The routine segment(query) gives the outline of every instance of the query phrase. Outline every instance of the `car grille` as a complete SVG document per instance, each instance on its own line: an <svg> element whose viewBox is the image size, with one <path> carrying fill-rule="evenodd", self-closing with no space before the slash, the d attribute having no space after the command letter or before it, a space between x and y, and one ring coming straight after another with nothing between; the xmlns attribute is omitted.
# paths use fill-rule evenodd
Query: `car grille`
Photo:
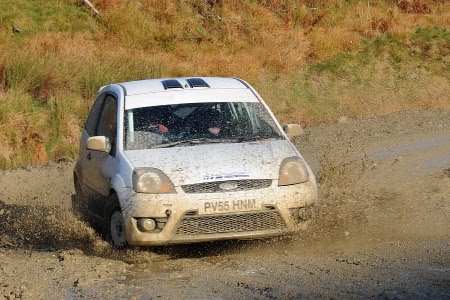
<svg viewBox="0 0 450 300"><path fill-rule="evenodd" d="M283 229L287 227L277 211L273 210L274 211L228 215L202 216L185 216L182 220L177 230L177 234L182 235L211 234L218 233L240 232Z"/></svg>
<svg viewBox="0 0 450 300"><path fill-rule="evenodd" d="M185 193L208 193L225 192L229 192L249 190L260 189L269 187L272 183L272 179L263 179L261 180L247 180L225 181L220 181L203 183L188 185L183 185L182 188ZM232 183L237 184L237 187L231 190L222 190L219 186L224 183Z"/></svg>

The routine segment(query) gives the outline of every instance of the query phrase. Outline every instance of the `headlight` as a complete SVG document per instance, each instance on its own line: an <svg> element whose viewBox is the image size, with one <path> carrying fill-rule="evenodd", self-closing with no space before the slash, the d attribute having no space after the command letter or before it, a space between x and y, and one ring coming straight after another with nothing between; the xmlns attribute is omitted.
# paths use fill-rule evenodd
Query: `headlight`
<svg viewBox="0 0 450 300"><path fill-rule="evenodd" d="M133 186L134 190L139 193L159 194L170 193L176 193L173 183L170 180L161 170L153 168L139 168L133 170L132 178Z"/></svg>
<svg viewBox="0 0 450 300"><path fill-rule="evenodd" d="M308 181L309 179L309 175L305 164L301 158L296 156L292 157L285 158L282 162L280 167L278 185L280 186L296 184Z"/></svg>

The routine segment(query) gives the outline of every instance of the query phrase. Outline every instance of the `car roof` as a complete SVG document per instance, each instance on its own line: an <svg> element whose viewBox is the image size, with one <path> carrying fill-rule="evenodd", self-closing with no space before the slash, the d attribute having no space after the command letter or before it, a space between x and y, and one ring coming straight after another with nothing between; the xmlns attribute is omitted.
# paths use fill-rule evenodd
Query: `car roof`
<svg viewBox="0 0 450 300"><path fill-rule="evenodd" d="M118 83L125 91L125 95L135 95L153 93L175 90L194 89L250 89L246 82L240 79L236 78L212 77L179 77L177 78L172 78L152 79Z"/></svg>

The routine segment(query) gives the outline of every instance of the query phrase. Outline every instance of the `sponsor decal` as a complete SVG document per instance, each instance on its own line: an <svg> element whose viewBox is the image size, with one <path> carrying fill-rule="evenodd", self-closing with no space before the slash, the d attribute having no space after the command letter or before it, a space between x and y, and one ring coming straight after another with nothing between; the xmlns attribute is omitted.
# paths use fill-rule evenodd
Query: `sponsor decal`
<svg viewBox="0 0 450 300"><path fill-rule="evenodd" d="M246 178L250 177L250 174L245 172L235 172L235 173L215 174L207 175L203 176L203 181L222 180L226 180L240 178Z"/></svg>

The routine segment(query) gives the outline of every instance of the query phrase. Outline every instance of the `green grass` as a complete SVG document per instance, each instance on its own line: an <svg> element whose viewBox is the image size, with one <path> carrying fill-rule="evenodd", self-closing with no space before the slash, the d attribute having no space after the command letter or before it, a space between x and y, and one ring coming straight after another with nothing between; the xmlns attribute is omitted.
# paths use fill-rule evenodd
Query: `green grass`
<svg viewBox="0 0 450 300"><path fill-rule="evenodd" d="M95 22L85 10L71 2L65 1L55 1L35 0L31 1L23 0L2 0L2 8L0 11L0 19L2 24L10 30L15 23L20 29L22 34L14 36L17 39L22 39L35 34L43 32L61 31L72 32L81 32L94 33L97 29Z"/></svg>

